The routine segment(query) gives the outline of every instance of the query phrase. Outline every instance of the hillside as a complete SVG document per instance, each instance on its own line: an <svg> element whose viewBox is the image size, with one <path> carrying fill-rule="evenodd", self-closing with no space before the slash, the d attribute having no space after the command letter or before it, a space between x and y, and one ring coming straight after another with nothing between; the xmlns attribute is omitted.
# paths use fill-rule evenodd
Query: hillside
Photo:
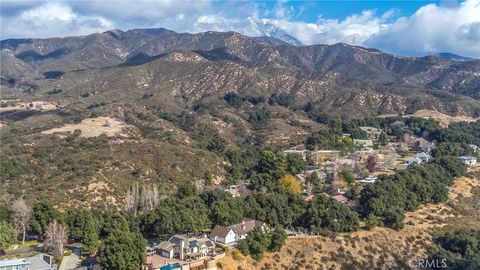
<svg viewBox="0 0 480 270"><path fill-rule="evenodd" d="M434 247L433 238L443 234L443 232L461 228L478 228L480 221L478 214L478 206L480 190L478 167L476 176L470 178L464 177L456 179L455 185L450 188L448 202L437 205L425 205L416 211L408 214L405 220L407 225L400 231L384 228L375 228L369 231L359 231L346 236L328 237L299 237L289 238L284 246L279 252L269 253L259 263L249 258L234 258L231 253L221 261L224 270L250 269L392 269L416 269L408 262L426 258Z"/></svg>
<svg viewBox="0 0 480 270"><path fill-rule="evenodd" d="M480 60L457 62L434 57L398 57L376 50L343 44L306 46L289 45L274 38L254 38L231 32L178 33L162 28L154 29L115 30L84 36L44 39L1 40L0 135L2 151L2 172L9 176L1 181L0 200L8 201L16 194L30 194L33 201L54 196L59 207L73 205L123 207L125 193L133 183L154 182L171 192L182 181L196 182L200 187L209 174L219 182L226 177L227 156L247 152L258 153L261 148L270 147L277 150L304 142L313 131L325 130L331 119L350 119L389 114L412 114L419 110L429 110L465 119L480 116L479 84ZM98 194L107 194L108 199L100 200ZM103 191L93 192L98 185Z"/></svg>
<svg viewBox="0 0 480 270"><path fill-rule="evenodd" d="M79 98L78 88L99 88L102 80L102 91L113 91L120 96L129 93L150 91L154 94L174 96L173 103L182 107L185 96L188 104L210 95L217 96L232 91L242 94L257 93L267 98L274 94L288 96L289 106L300 108L310 101L316 102L332 113L345 113L345 108L360 108L349 116L372 115L387 113L411 113L419 109L433 109L444 113L476 115L480 106L478 100L480 61L476 60L460 62L434 57L398 57L376 50L340 44L331 45L295 46L246 36L233 32L206 32L197 34L179 33L160 28L156 29L114 30L86 36L46 39L1 40L2 66L2 97L35 94L41 96L55 88L64 91L55 95L56 98Z"/></svg>

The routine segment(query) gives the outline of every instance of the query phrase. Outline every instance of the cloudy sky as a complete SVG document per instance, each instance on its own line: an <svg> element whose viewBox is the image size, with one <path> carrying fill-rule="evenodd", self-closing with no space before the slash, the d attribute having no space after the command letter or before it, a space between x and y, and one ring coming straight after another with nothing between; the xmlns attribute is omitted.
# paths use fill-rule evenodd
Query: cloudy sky
<svg viewBox="0 0 480 270"><path fill-rule="evenodd" d="M441 52L449 52L471 57L480 58L480 0L452 1L377 1L367 0L345 1L295 1L291 2L284 0L260 2L244 0L233 1L203 0L192 1L166 0L111 0L107 1L95 0L49 0L39 1L17 0L0 0L0 38L51 37L88 34L116 28L126 30L134 28L163 27L179 32L224 31L234 31L253 36L261 35L260 24L269 23L280 28L306 45L315 44L331 44L342 42L350 44L376 48L399 55L423 55Z"/></svg>

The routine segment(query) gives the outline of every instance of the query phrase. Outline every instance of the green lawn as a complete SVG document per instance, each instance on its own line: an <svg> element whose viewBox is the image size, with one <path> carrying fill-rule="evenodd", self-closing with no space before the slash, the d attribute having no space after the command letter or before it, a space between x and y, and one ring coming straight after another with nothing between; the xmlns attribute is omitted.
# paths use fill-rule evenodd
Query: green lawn
<svg viewBox="0 0 480 270"><path fill-rule="evenodd" d="M41 243L37 241L27 241L23 244L13 245L9 247L6 251L10 250L14 250L14 246L15 247L16 247L15 249L23 249L31 247L34 247L40 245Z"/></svg>

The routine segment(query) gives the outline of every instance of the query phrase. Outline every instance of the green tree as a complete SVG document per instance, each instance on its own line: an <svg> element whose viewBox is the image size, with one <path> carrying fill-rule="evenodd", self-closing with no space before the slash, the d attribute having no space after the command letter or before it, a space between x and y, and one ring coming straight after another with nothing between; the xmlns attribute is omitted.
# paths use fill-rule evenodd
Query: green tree
<svg viewBox="0 0 480 270"><path fill-rule="evenodd" d="M355 182L355 177L353 173L350 171L345 169L341 171L341 176L344 182L349 185L349 186L354 184Z"/></svg>
<svg viewBox="0 0 480 270"><path fill-rule="evenodd" d="M82 243L84 247L82 251L89 254L93 254L97 251L98 245L99 233L98 224L96 224L91 211L87 209L79 208L81 209L68 209L66 217L66 222L68 226L69 232L69 237L70 241L78 242Z"/></svg>
<svg viewBox="0 0 480 270"><path fill-rule="evenodd" d="M379 141L380 145L382 145L383 146L388 144L389 140L388 135L384 132L382 132L379 137Z"/></svg>
<svg viewBox="0 0 480 270"><path fill-rule="evenodd" d="M250 179L250 181L249 188L253 190L261 190L265 187L269 190L273 190L276 185L276 181L275 180L271 175L264 173L253 173Z"/></svg>
<svg viewBox="0 0 480 270"><path fill-rule="evenodd" d="M297 154L288 154L286 155L287 165L287 171L293 175L295 175L301 173L305 168L308 165L306 161L301 155Z"/></svg>
<svg viewBox="0 0 480 270"><path fill-rule="evenodd" d="M177 196L180 198L185 198L192 197L197 195L197 190L195 186L192 182L186 181L184 181L180 183L178 187Z"/></svg>
<svg viewBox="0 0 480 270"><path fill-rule="evenodd" d="M108 234L102 242L97 259L103 269L112 270L133 270L141 268L145 260L145 250L146 242L142 235L138 232L132 232L129 227L128 223L125 218L118 215L114 217L115 225L108 230Z"/></svg>
<svg viewBox="0 0 480 270"><path fill-rule="evenodd" d="M330 122L330 128L333 133L340 134L342 131L342 122L340 118L332 118Z"/></svg>
<svg viewBox="0 0 480 270"><path fill-rule="evenodd" d="M247 234L247 241L249 253L252 258L258 261L262 259L265 253L270 245L271 239L268 237L270 236L261 230L262 229L257 228Z"/></svg>
<svg viewBox="0 0 480 270"><path fill-rule="evenodd" d="M221 190L216 189L214 190L205 192L201 196L206 205L210 211L209 217L213 224L217 224L225 226L232 224L238 223L242 220L243 216L243 210L244 208L242 199L237 197L237 198L232 197L230 194Z"/></svg>
<svg viewBox="0 0 480 270"><path fill-rule="evenodd" d="M8 248L11 245L15 244L17 239L17 233L14 229L8 222L4 221L0 221L0 249L4 249Z"/></svg>
<svg viewBox="0 0 480 270"><path fill-rule="evenodd" d="M286 156L282 153L275 153L269 150L264 150L262 152L256 169L258 173L264 173L271 176L275 179L279 178L285 173L287 166Z"/></svg>
<svg viewBox="0 0 480 270"><path fill-rule="evenodd" d="M352 211L345 205L325 196L318 196L315 201L307 205L307 209L303 217L303 226L313 231L320 231L323 229L327 229L334 232L345 232L357 230L359 227L359 222L357 213Z"/></svg>
<svg viewBox="0 0 480 270"><path fill-rule="evenodd" d="M11 211L7 204L0 204L0 221L10 222L11 220Z"/></svg>
<svg viewBox="0 0 480 270"><path fill-rule="evenodd" d="M384 215L384 221L385 226L398 230L402 229L404 226L404 213L402 209L395 208L391 208L386 211Z"/></svg>
<svg viewBox="0 0 480 270"><path fill-rule="evenodd" d="M213 176L213 175L210 170L207 169L204 173L205 184L207 185L211 185L212 184Z"/></svg>
<svg viewBox="0 0 480 270"><path fill-rule="evenodd" d="M54 209L52 204L48 202L40 202L35 205L32 210L31 214L30 223L30 227L33 232L43 236L49 224L54 220L59 220L60 214L56 209Z"/></svg>
<svg viewBox="0 0 480 270"><path fill-rule="evenodd" d="M314 172L314 173L309 174L306 178L306 182L311 184L312 186L313 184L313 193L318 195L318 194L322 193L324 188L324 184L322 180L318 177L318 174Z"/></svg>
<svg viewBox="0 0 480 270"><path fill-rule="evenodd" d="M242 254L246 256L250 254L249 247L246 239L241 239L243 240L239 240L237 245L236 247Z"/></svg>
<svg viewBox="0 0 480 270"><path fill-rule="evenodd" d="M381 223L379 219L379 218L372 214L369 214L366 219L365 224L365 226L367 229L371 229L375 227L380 225Z"/></svg>
<svg viewBox="0 0 480 270"><path fill-rule="evenodd" d="M232 106L233 107L238 108L242 105L243 101L241 97L236 93L232 92L230 92L224 95L224 99L228 105Z"/></svg>
<svg viewBox="0 0 480 270"><path fill-rule="evenodd" d="M202 199L198 196L193 196L180 199L174 198L169 198L161 202L157 207L142 218L140 223L142 232L146 234L152 234L153 232L157 235L169 235L177 233L196 233L209 227L210 227L211 223L209 219L209 210Z"/></svg>
<svg viewBox="0 0 480 270"><path fill-rule="evenodd" d="M274 252L279 251L284 244L286 240L287 236L284 229L282 227L278 226L270 233L271 240L270 245L268 249L269 251L273 251Z"/></svg>
<svg viewBox="0 0 480 270"><path fill-rule="evenodd" d="M430 260L446 261L447 269L453 270L476 269L480 269L480 230L476 229L468 230L463 229L450 232L443 236L434 240L438 245L438 247L430 257Z"/></svg>

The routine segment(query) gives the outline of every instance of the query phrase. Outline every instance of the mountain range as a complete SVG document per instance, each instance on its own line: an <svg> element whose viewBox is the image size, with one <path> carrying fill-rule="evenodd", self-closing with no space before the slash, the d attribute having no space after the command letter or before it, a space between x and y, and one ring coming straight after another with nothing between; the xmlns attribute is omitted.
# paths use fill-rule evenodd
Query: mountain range
<svg viewBox="0 0 480 270"><path fill-rule="evenodd" d="M277 37L251 37L232 32L177 33L166 29L136 29L127 31L115 30L84 36L42 39L13 39L1 41L0 122L1 164L7 176L0 180L0 201L10 201L12 194L23 192L33 199L55 198L57 205L114 206L120 206L128 189L138 181L159 183L168 191L185 179L201 183L207 174L213 181L221 182L226 173L225 154L247 163L252 159L242 153L266 147L282 149L304 142L312 132L324 130L333 118L360 118L389 114L410 114L424 108L454 115L480 116L480 60L453 61L440 56L412 57L398 57L378 50L343 44L303 46L290 44L279 39L284 33L267 28L264 33ZM104 131L111 135L97 136Z"/></svg>
<svg viewBox="0 0 480 270"><path fill-rule="evenodd" d="M326 113L337 113L350 117L391 113L409 113L421 109L431 109L451 114L480 115L480 60L460 61L451 55L442 54L423 57L399 57L377 50L344 44L300 46L286 34L273 26L265 25L263 33L269 38L253 38L234 32L177 33L163 28L153 29L115 30L84 36L42 39L10 39L1 41L1 79L3 97L28 95L41 96L55 88L63 89L59 97L82 99L81 94L86 91L96 93L83 100L88 103L98 99L112 98L111 102L121 102L115 98L128 94L135 100L134 92L141 97L147 92L161 95L181 107L190 106L195 102L207 96L222 96L228 92L235 92L241 95L256 95L268 98L273 94L288 97L290 108L300 108L308 102L318 104Z"/></svg>

